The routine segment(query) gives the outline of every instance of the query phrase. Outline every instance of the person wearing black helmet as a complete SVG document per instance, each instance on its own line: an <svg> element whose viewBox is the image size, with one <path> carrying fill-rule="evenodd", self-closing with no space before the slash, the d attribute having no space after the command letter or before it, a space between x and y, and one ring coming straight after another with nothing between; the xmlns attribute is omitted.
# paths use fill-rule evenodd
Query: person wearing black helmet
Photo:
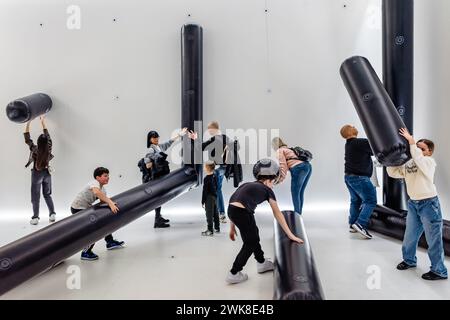
<svg viewBox="0 0 450 320"><path fill-rule="evenodd" d="M184 128L169 140L163 143L159 143L159 135L157 131L152 130L148 132L147 139L147 147L148 149L145 157L144 158L144 162L147 168L148 169L154 171L150 179L154 180L158 179L166 175L170 172L168 164L166 160L166 154L164 153L167 149L171 147L173 143L187 133L187 128ZM169 220L162 217L161 212L161 207L155 208L155 215L154 228L166 228L171 226L168 224ZM163 171L156 167L160 163L165 163ZM142 182L148 182L147 180Z"/></svg>
<svg viewBox="0 0 450 320"><path fill-rule="evenodd" d="M291 240L301 244L303 240L294 235L289 228L283 215L278 206L275 195L272 189L275 181L279 178L279 167L277 163L270 159L264 159L257 162L253 169L253 174L257 181L242 184L234 193L229 200L228 212L228 216L231 222L229 237L234 242L237 234L236 227L240 230L241 236L243 241L243 245L235 260L231 269L227 274L226 281L230 284L235 284L248 280L247 274L241 272L252 253L257 261L257 272L262 273L273 270L273 263L269 260L264 258L264 253L260 244L259 231L254 216L254 211L258 204L268 200L274 216L286 234Z"/></svg>

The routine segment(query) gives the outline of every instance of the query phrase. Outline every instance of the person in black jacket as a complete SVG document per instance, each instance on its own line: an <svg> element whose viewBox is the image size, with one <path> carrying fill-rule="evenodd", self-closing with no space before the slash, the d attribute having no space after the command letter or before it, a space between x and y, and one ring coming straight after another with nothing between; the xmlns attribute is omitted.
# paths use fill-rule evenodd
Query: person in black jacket
<svg viewBox="0 0 450 320"><path fill-rule="evenodd" d="M204 170L206 174L204 178L202 197L202 205L205 209L207 222L207 230L201 233L204 236L211 236L215 233L213 232L220 233L220 225L219 216L216 203L217 199L217 179L214 173L215 167L215 163L212 161L207 161L204 166ZM214 226L214 232L213 229L213 224Z"/></svg>
<svg viewBox="0 0 450 320"><path fill-rule="evenodd" d="M373 163L372 159L373 153L369 143L367 139L357 139L358 131L354 126L346 125L340 131L342 137L346 139L345 150L345 182L351 197L351 201L349 218L350 232L358 232L367 239L371 239L372 235L368 232L367 227L373 211L377 203L376 189L371 181L371 177L373 172Z"/></svg>
<svg viewBox="0 0 450 320"><path fill-rule="evenodd" d="M219 129L219 124L217 121L213 121L208 124L208 132L212 137L208 140L202 143L202 151L208 150L209 160L213 161L218 167L215 171L217 182L217 206L219 213L220 220L222 223L226 223L226 219L225 210L224 200L222 191L222 187L223 179L225 175L227 165L226 161L226 157L227 153L231 147L231 141L226 135L221 133Z"/></svg>

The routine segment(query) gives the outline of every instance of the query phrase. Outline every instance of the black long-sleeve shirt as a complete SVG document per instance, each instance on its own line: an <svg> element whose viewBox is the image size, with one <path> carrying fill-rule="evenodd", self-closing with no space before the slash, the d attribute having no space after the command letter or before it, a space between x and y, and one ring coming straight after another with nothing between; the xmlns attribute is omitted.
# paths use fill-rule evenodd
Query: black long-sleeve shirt
<svg viewBox="0 0 450 320"><path fill-rule="evenodd" d="M348 139L345 145L345 174L350 175L354 175L371 177L373 172L373 163L371 157L373 153L369 143L367 139L350 138L352 139Z"/></svg>
<svg viewBox="0 0 450 320"><path fill-rule="evenodd" d="M215 175L214 174L210 174L205 176L203 184L202 200L202 204L206 204L206 199L208 195L217 196L217 180Z"/></svg>

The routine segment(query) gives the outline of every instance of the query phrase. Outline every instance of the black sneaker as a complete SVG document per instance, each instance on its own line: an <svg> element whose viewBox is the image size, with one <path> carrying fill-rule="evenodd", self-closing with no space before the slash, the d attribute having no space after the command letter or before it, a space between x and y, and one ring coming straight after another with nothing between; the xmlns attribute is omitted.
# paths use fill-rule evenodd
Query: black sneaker
<svg viewBox="0 0 450 320"><path fill-rule="evenodd" d="M165 223L161 221L157 221L159 222L155 222L154 227L155 228L166 228L170 227L170 224Z"/></svg>
<svg viewBox="0 0 450 320"><path fill-rule="evenodd" d="M402 262L398 264L396 268L399 270L406 270L411 268L415 268L417 266L408 265L406 262L402 261Z"/></svg>
<svg viewBox="0 0 450 320"><path fill-rule="evenodd" d="M171 221L168 219L166 219L161 216L159 220L159 221L164 223L168 223Z"/></svg>
<svg viewBox="0 0 450 320"><path fill-rule="evenodd" d="M448 278L438 275L435 273L431 271L429 271L429 272L422 275L422 278L426 280L432 280L430 281L439 280L444 280Z"/></svg>
<svg viewBox="0 0 450 320"><path fill-rule="evenodd" d="M205 231L200 234L203 236L213 236L214 233L212 231L208 230Z"/></svg>
<svg viewBox="0 0 450 320"><path fill-rule="evenodd" d="M215 232L216 233L220 233L220 229L215 229L214 233Z"/></svg>
<svg viewBox="0 0 450 320"><path fill-rule="evenodd" d="M107 242L106 246L107 250L112 250L120 248L123 248L124 242L125 241L121 241L113 240L109 242Z"/></svg>
<svg viewBox="0 0 450 320"><path fill-rule="evenodd" d="M352 228L355 230L367 239L372 239L372 235L369 233L367 229L362 226L358 223L356 223L352 225Z"/></svg>
<svg viewBox="0 0 450 320"><path fill-rule="evenodd" d="M88 252L82 252L81 255L81 260L91 261L98 260L98 255L97 255L91 251L86 251Z"/></svg>

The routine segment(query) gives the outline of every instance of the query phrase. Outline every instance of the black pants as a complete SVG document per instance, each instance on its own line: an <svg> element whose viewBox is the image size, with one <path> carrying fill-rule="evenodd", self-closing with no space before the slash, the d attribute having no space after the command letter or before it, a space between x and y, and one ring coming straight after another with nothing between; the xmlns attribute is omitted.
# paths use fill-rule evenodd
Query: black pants
<svg viewBox="0 0 450 320"><path fill-rule="evenodd" d="M217 209L217 205L216 203L217 199L214 195L209 195L206 197L205 208L207 223L207 227L209 231L213 232L213 225L215 230L220 230L220 225L219 214Z"/></svg>
<svg viewBox="0 0 450 320"><path fill-rule="evenodd" d="M114 240L112 234L109 234L104 238L107 243L108 243ZM95 243L87 247L88 248L83 249L83 252L92 252L93 246L94 248ZM75 209L71 207L71 213L74 214L75 214L85 209Z"/></svg>
<svg viewBox="0 0 450 320"><path fill-rule="evenodd" d="M161 212L161 207L159 207L155 209L155 221L154 219L155 224L159 223L162 217ZM142 176L142 182L143 184L148 182L152 180L156 180L160 177L157 177L152 179L151 176L146 175L148 176Z"/></svg>
<svg viewBox="0 0 450 320"><path fill-rule="evenodd" d="M240 235L243 241L243 245L234 262L231 271L232 274L236 274L243 269L251 255L254 254L255 259L260 263L265 262L264 254L260 244L259 231L253 214L244 209L229 205L228 208L228 217L236 226L240 230Z"/></svg>
<svg viewBox="0 0 450 320"><path fill-rule="evenodd" d="M40 199L41 189L42 187L42 192L49 211L49 215L53 214L55 213L54 204L51 196L52 192L52 182L50 173L47 169L41 170L32 169L31 172L31 200L33 208L33 218L39 218L39 213Z"/></svg>

